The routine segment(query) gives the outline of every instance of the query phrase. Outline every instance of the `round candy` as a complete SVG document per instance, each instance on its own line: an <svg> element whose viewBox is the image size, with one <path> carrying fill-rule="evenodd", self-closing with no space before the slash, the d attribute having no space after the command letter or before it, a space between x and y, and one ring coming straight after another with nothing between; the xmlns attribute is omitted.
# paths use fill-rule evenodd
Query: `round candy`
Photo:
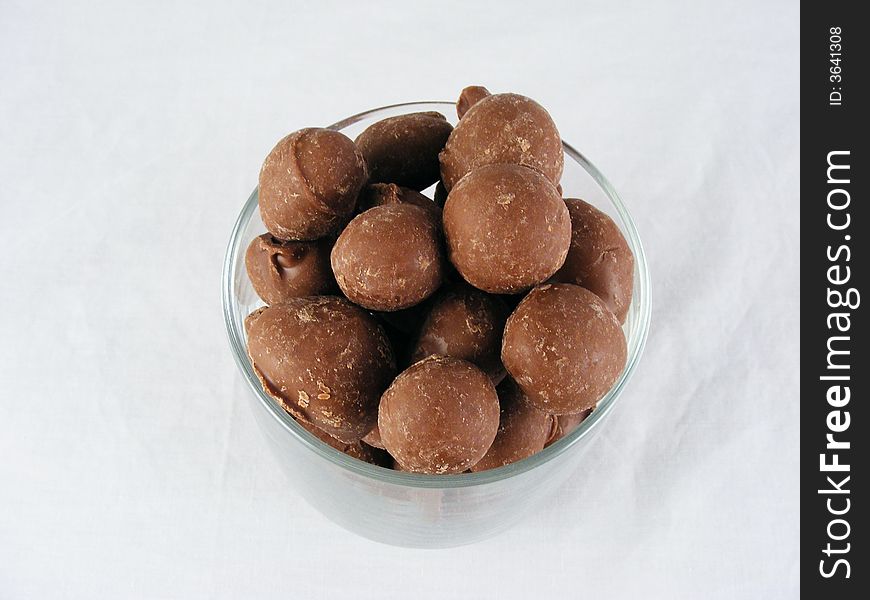
<svg viewBox="0 0 870 600"><path fill-rule="evenodd" d="M250 323L248 335L248 350L254 369L266 392L280 403L289 413L314 425L345 443L356 443L375 426L380 395L395 375L396 367L389 343L383 331L369 314L342 298L330 296L296 298L266 308Z"/></svg>
<svg viewBox="0 0 870 600"><path fill-rule="evenodd" d="M443 115L437 112L422 112L391 117L375 123L362 132L356 139L356 143L365 158L372 183L392 183L420 191L438 180L440 171L438 155L443 148L453 128Z"/></svg>
<svg viewBox="0 0 870 600"><path fill-rule="evenodd" d="M378 183L370 185L363 189L358 202L358 209L360 213L376 206L406 204L414 205L424 209L439 223L441 219L441 207L426 196L416 191L393 184Z"/></svg>
<svg viewBox="0 0 870 600"><path fill-rule="evenodd" d="M500 404L500 422L498 432L492 445L483 458L470 469L474 472L497 468L526 458L541 451L550 437L555 417L539 410L530 404L514 381L507 377L497 388Z"/></svg>
<svg viewBox="0 0 870 600"><path fill-rule="evenodd" d="M502 334L508 314L507 306L498 298L464 285L449 287L435 296L428 314L421 328L411 355L411 361L415 362L431 355L443 355L464 359L476 365L488 375L495 385L505 377L505 371L500 358Z"/></svg>
<svg viewBox="0 0 870 600"><path fill-rule="evenodd" d="M367 178L365 160L352 141L341 133L327 129L310 128L297 131L280 140L263 163L259 179L259 206L262 219L270 233L279 239L307 241L321 238L336 232L353 212L357 197Z"/></svg>
<svg viewBox="0 0 870 600"><path fill-rule="evenodd" d="M494 440L499 425L499 404L495 389L489 378L471 363L451 357L436 356L427 358L416 363L399 375L382 396L379 411L378 424L382 440L388 452L408 471L432 474L460 473L476 464L485 454Z"/></svg>
<svg viewBox="0 0 870 600"><path fill-rule="evenodd" d="M254 289L260 298L268 304L275 304L296 297L326 294L336 288L330 264L330 253L332 244L327 240L308 242L282 241L267 233L253 239L246 252L245 262L248 275Z"/></svg>
<svg viewBox="0 0 870 600"><path fill-rule="evenodd" d="M598 296L588 290L572 284L546 284L531 291L508 319L503 337L502 360L507 370L533 405L546 412L559 415L579 413L594 406L616 381L626 362L626 341L617 319Z"/></svg>
<svg viewBox="0 0 870 600"><path fill-rule="evenodd" d="M341 441L324 432L318 428L304 421L297 419L297 423L322 442L341 452L359 460L387 468L392 468L392 461L387 453L363 442L347 443Z"/></svg>
<svg viewBox="0 0 870 600"><path fill-rule="evenodd" d="M343 231L334 245L331 256L332 268L339 286L344 294L353 302L371 310L393 311L416 305L428 297L440 286L444 271L444 261L437 221L426 210L411 204L402 203L374 207L354 218Z"/></svg>
<svg viewBox="0 0 870 600"><path fill-rule="evenodd" d="M443 212L444 231L450 260L465 280L480 289L492 293L506 294L524 291L548 279L562 266L568 251L571 237L571 224L567 207L550 182L538 172L521 166L501 164L484 166L472 172L451 190Z"/></svg>
<svg viewBox="0 0 870 600"><path fill-rule="evenodd" d="M545 175L553 185L558 183L562 174L564 158L561 137L548 112L533 100L517 94L497 94L482 98L472 105L453 131L440 155L441 177L448 191L467 174L484 165L499 164L515 164L530 167Z"/></svg>
<svg viewBox="0 0 870 600"><path fill-rule="evenodd" d="M486 97L491 95L489 91L484 87L480 86L469 86L463 89L456 104L457 114L460 120L470 108L479 101Z"/></svg>
<svg viewBox="0 0 870 600"><path fill-rule="evenodd" d="M588 289L600 297L621 323L625 321L632 297L634 257L618 226L610 217L593 206L579 199L565 199L572 225L571 245L564 264L554 277L555 281L576 284Z"/></svg>
<svg viewBox="0 0 870 600"><path fill-rule="evenodd" d="M561 415L553 416L554 422L549 438L546 443L545 447L550 445L563 438L577 428L593 411L593 407L576 414Z"/></svg>

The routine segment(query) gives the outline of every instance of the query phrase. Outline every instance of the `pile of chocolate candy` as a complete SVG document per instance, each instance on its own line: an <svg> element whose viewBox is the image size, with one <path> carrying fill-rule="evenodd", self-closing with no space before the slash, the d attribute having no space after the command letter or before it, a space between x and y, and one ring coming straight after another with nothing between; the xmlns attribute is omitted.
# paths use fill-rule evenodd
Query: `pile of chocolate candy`
<svg viewBox="0 0 870 600"><path fill-rule="evenodd" d="M529 457L576 428L615 383L626 363L626 341L621 327L631 304L634 258L616 223L582 199L562 198L563 144L547 110L527 97L472 87L464 89L456 106L460 120L455 128L437 111L394 116L371 125L354 140L332 129L306 128L284 137L267 156L259 176L259 209L268 232L254 239L246 252L246 267L254 289L267 305L246 318L249 356L265 391L305 428L325 443L356 458L388 468L424 474L452 474L496 468ZM420 192L435 185L432 199Z"/></svg>

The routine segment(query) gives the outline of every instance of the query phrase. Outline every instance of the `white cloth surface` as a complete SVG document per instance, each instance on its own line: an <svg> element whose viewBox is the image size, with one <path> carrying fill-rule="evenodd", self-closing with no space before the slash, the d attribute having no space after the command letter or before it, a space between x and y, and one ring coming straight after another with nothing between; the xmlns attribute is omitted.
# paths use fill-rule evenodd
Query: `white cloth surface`
<svg viewBox="0 0 870 600"><path fill-rule="evenodd" d="M798 596L799 252L799 19L797 2L380 2L153 2L33 2L0 0L0 511L0 598L452 598L793 598ZM226 341L219 296L220 265L233 221L254 185L262 159L281 135L303 126L324 125L367 108L403 101L452 98L469 83L529 94L550 109L564 137L606 172L632 211L651 262L654 307L650 339L635 378L590 453L591 474L575 478L539 511L503 535L471 546L433 552L377 545L339 529L297 497L262 441Z"/></svg>

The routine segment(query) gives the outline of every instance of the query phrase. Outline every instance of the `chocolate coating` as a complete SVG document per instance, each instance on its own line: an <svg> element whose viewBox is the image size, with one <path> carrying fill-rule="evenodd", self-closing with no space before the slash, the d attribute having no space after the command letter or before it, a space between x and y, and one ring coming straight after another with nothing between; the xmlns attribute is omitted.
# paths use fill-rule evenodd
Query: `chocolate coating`
<svg viewBox="0 0 870 600"><path fill-rule="evenodd" d="M426 196L416 191L393 184L378 183L370 185L363 189L358 202L358 209L360 213L376 206L393 205L408 203L424 209L440 224L442 208Z"/></svg>
<svg viewBox="0 0 870 600"><path fill-rule="evenodd" d="M294 297L309 296L326 294L337 288L330 265L330 253L332 244L326 239L309 242L281 241L267 233L253 239L246 252L245 261L247 273L254 289L260 298L268 304L279 303Z"/></svg>
<svg viewBox="0 0 870 600"><path fill-rule="evenodd" d="M332 251L331 264L338 284L344 294L352 301L371 310L392 311L409 307L421 302L438 288L443 278L444 262L437 222L425 209L406 203L374 207L354 218L340 235Z"/></svg>
<svg viewBox="0 0 870 600"><path fill-rule="evenodd" d="M572 284L546 284L531 291L508 319L503 337L502 362L533 405L546 412L559 415L579 413L594 406L616 381L626 362L626 341L617 319L598 296L586 289Z"/></svg>
<svg viewBox="0 0 870 600"><path fill-rule="evenodd" d="M472 105L453 131L440 155L441 178L449 191L466 175L481 166L495 164L513 164L527 166L543 174L556 186L562 174L564 159L561 137L548 112L533 100L517 94L497 94L482 98Z"/></svg>
<svg viewBox="0 0 870 600"><path fill-rule="evenodd" d="M391 117L375 123L362 132L356 139L356 143L365 158L368 168L371 183L392 183L419 191L426 188L438 179L440 170L438 155L443 148L453 128L443 115L437 112L422 112Z"/></svg>
<svg viewBox="0 0 870 600"><path fill-rule="evenodd" d="M474 472L497 468L526 458L541 451L551 434L555 417L537 409L526 400L522 392L512 379L507 378L497 388L500 404L500 420L498 432L492 445L483 458L470 469Z"/></svg>
<svg viewBox="0 0 870 600"><path fill-rule="evenodd" d="M300 419L295 419L301 426L324 443L339 451L359 460L387 468L392 468L392 461L387 453L362 442L346 443L339 440L324 432L315 426Z"/></svg>
<svg viewBox="0 0 870 600"><path fill-rule="evenodd" d="M383 331L369 314L342 298L331 296L292 298L265 309L250 324L248 350L254 369L266 392L281 404L291 415L309 422L345 443L356 443L375 426L380 395L395 375L396 367L389 343Z"/></svg>
<svg viewBox="0 0 870 600"><path fill-rule="evenodd" d="M352 213L359 193L368 176L364 158L351 140L339 132L318 128L301 129L283 138L268 155L263 164L259 178L259 206L262 219L270 233L279 239L306 241L315 240L336 232Z"/></svg>
<svg viewBox="0 0 870 600"><path fill-rule="evenodd" d="M567 207L550 182L538 172L518 165L499 164L480 167L467 176L451 190L443 212L444 232L450 260L465 280L485 292L505 294L520 292L547 280L562 266L568 251L571 237L571 225Z"/></svg>
<svg viewBox="0 0 870 600"><path fill-rule="evenodd" d="M600 297L621 323L625 321L632 298L634 257L618 226L610 217L593 206L579 199L565 199L572 225L571 245L564 264L554 276L554 281L576 284L588 289Z"/></svg>
<svg viewBox="0 0 870 600"><path fill-rule="evenodd" d="M486 97L491 95L489 91L484 87L480 86L469 86L463 89L456 104L457 115L461 119L470 108L479 101Z"/></svg>
<svg viewBox="0 0 870 600"><path fill-rule="evenodd" d="M500 358L502 334L508 314L507 306L498 298L465 285L453 285L438 293L433 299L431 308L421 328L411 355L412 363L431 355L443 355L467 360L480 368L497 384L506 374Z"/></svg>
<svg viewBox="0 0 870 600"><path fill-rule="evenodd" d="M379 411L378 424L382 440L387 450L405 469L413 472L435 474L460 473L473 466L483 457L495 438L499 421L499 404L495 389L488 377L471 363L451 357L433 356L416 363L399 375L382 396Z"/></svg>
<svg viewBox="0 0 870 600"><path fill-rule="evenodd" d="M553 426L549 438L546 443L545 447L550 445L561 439L574 430L593 412L593 407L576 414L563 415L553 416Z"/></svg>

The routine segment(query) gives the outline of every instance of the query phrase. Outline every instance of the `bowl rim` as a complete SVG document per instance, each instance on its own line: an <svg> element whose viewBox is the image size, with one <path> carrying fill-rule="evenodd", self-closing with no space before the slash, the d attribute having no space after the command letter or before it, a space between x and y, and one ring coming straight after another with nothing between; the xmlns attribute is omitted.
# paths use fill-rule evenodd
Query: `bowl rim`
<svg viewBox="0 0 870 600"><path fill-rule="evenodd" d="M634 372L645 347L651 320L651 284L648 262L633 219L616 191L604 175L581 153L563 140L565 155L578 163L599 185L619 215L626 240L635 257L635 285L631 304L638 307L637 326L627 340L628 348L626 365L618 380L598 404L596 408L574 431L532 456L498 468L480 472L449 475L427 475L397 471L367 463L349 456L323 443L303 428L273 399L264 392L252 368L244 339L243 324L235 319L234 275L243 252L239 252L243 233L258 206L258 187L254 188L235 222L224 259L222 277L222 304L227 333L233 356L250 389L270 415L294 438L322 458L347 471L385 483L404 487L445 489L487 485L522 474L544 465L576 445L594 429L612 410ZM389 105L361 112L330 125L328 129L341 130L367 117L412 107L416 112L433 108L454 110L455 103L443 101L416 101Z"/></svg>

